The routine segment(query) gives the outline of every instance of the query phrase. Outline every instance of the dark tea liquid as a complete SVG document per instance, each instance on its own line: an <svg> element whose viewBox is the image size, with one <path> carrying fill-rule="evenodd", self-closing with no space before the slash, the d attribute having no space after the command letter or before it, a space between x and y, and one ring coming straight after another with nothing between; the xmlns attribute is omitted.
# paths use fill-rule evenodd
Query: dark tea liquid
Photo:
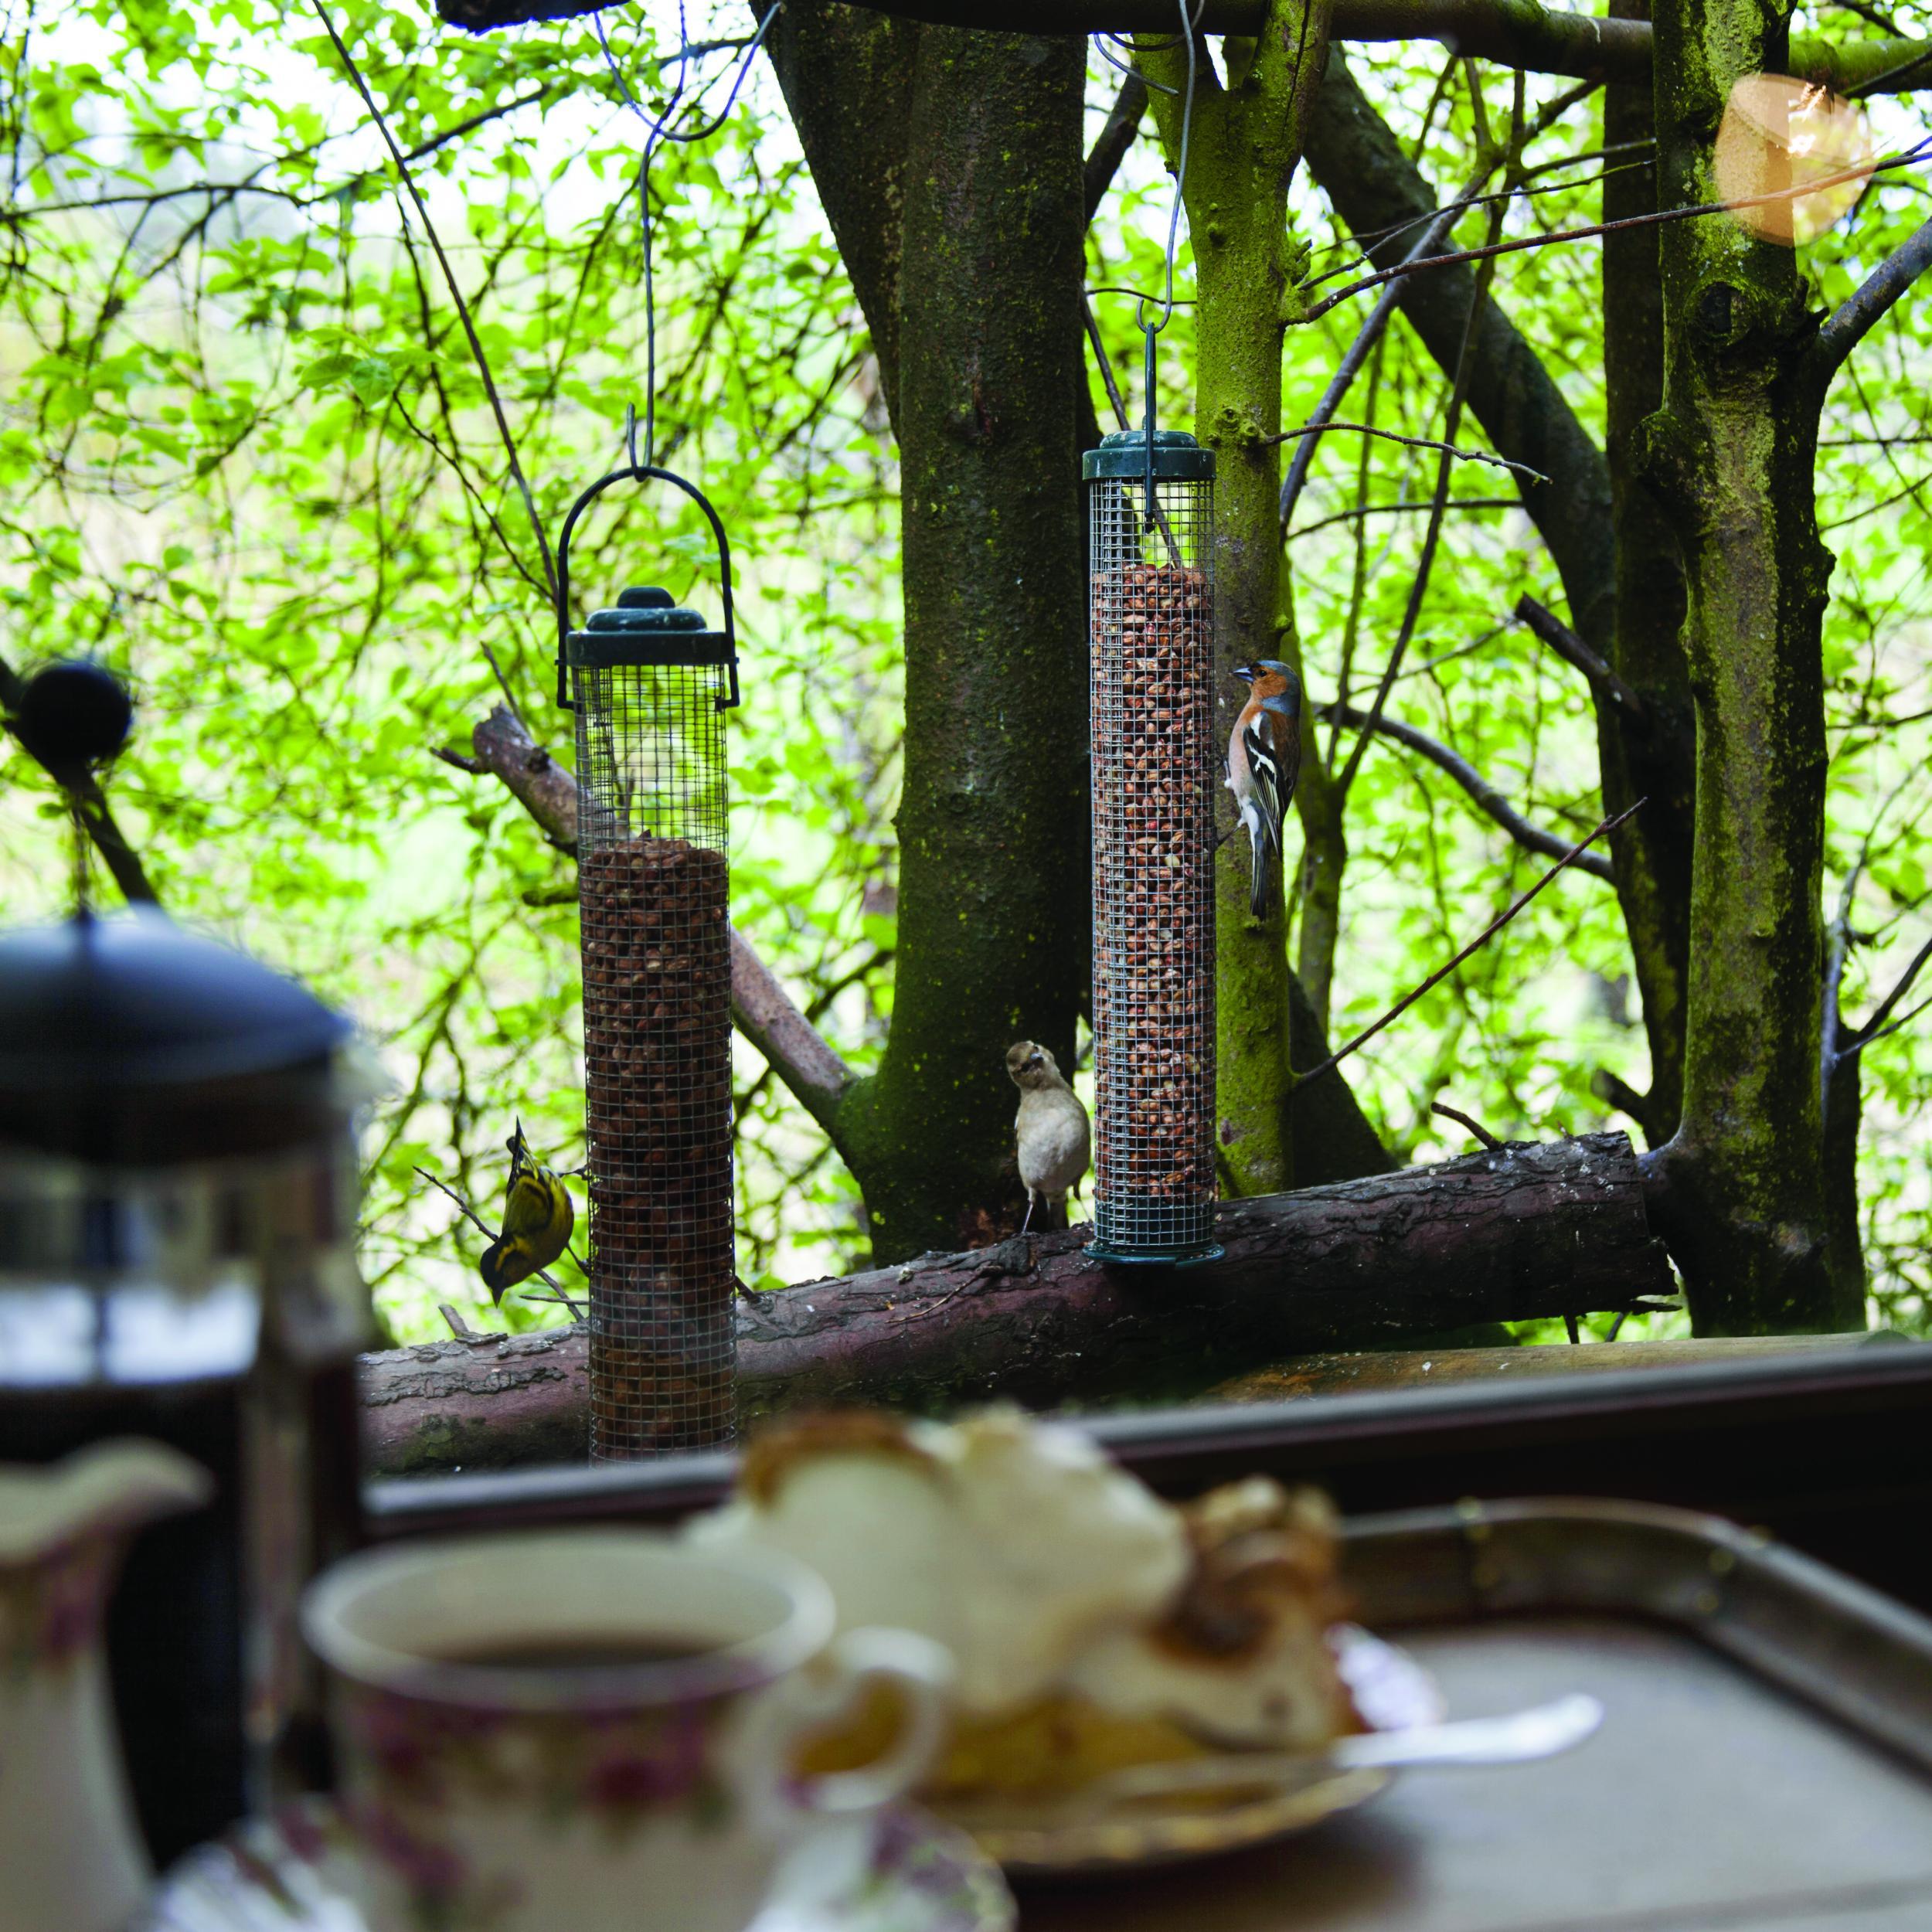
<svg viewBox="0 0 1932 1932"><path fill-rule="evenodd" d="M582 1637L561 1636L502 1639L435 1651L435 1661L481 1668L573 1672L624 1669L691 1659L706 1655L718 1647L709 1641L670 1635L587 1634Z"/></svg>

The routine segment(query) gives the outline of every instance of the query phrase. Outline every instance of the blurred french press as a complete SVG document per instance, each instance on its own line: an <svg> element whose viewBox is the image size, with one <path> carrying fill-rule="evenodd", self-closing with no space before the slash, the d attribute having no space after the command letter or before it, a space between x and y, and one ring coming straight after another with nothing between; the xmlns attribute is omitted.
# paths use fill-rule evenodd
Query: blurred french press
<svg viewBox="0 0 1932 1932"><path fill-rule="evenodd" d="M98 917L84 906L63 923L0 933L0 1462L46 1463L105 1438L151 1437L184 1451L215 1478L209 1505L147 1530L133 1549L108 1622L108 1650L127 1766L149 1850L162 1863L251 1809L325 1777L318 1706L294 1632L294 1601L309 1575L359 1540L360 1487L354 1359L370 1335L369 1300L355 1260L359 1182L352 1114L367 1086L355 1074L350 1023L287 978L146 907Z"/></svg>

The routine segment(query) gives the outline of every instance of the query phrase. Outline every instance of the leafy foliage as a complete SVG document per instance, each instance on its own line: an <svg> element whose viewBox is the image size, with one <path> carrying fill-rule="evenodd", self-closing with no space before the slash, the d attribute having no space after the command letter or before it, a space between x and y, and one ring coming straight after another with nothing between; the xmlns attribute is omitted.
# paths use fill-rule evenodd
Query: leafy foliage
<svg viewBox="0 0 1932 1932"><path fill-rule="evenodd" d="M365 1261L398 1337L436 1332L435 1304L475 1304L474 1236L418 1166L492 1212L512 1116L556 1165L576 1165L582 1143L573 872L501 788L437 758L505 696L563 757L545 573L475 363L420 224L312 11L240 0L185 7L90 0L46 15L15 6L0 48L0 142L11 179L0 298L0 545L7 662L97 651L133 680L141 722L111 791L168 903L301 973L359 1014L390 1080L369 1135ZM654 161L658 454L714 496L741 560L748 701L734 731L734 917L849 1060L866 1065L891 1015L899 711L896 460L864 330L772 80L760 65L719 131ZM407 8L346 0L331 11L412 166L471 310L546 526L614 459L645 369L636 173L641 134L585 21L471 40ZM1841 880L1859 859L1848 1011L1868 1011L1927 933L1927 500L1919 359L1932 328L1908 301L1860 352L1828 404L1819 487L1839 562L1827 634L1832 726L1831 840ZM1600 1066L1645 1083L1624 937L1608 886L1573 875L1350 1064L1389 1144L1417 1159L1462 1150L1429 1104L1444 1097L1505 1135L1585 1131L1606 1121L1590 1080ZM1560 609L1556 576L1497 469L1466 463L1393 713L1455 748L1539 825L1579 835L1599 816L1594 728L1582 682L1506 618L1522 590ZM1345 1039L1471 935L1539 869L1435 767L1378 741L1355 782L1333 1032ZM1291 545L1295 599L1315 697L1371 688L1410 589L1435 454L1340 433L1325 439ZM758 1286L852 1265L861 1246L850 1179L752 1051L739 1049L740 1274ZM1928 1049L1909 1026L1866 1055L1865 1211L1876 1314L1913 1326L1927 1318ZM1507 120L1508 80L1423 50L1354 64L1433 181L1460 182L1479 137ZM1601 428L1594 243L1505 257L1495 290L1588 420ZM716 608L706 533L680 504L623 498L591 520L573 574L593 602L641 580ZM9 917L55 912L66 896L65 830L37 770L10 749L0 819ZM1089 240L1094 289L1156 289L1169 185L1148 141L1131 154ZM1522 158L1540 171L1504 213L1511 234L1595 219L1601 141L1586 101ZM1440 434L1446 383L1399 324L1342 415L1416 437ZM1822 301L1836 300L1917 222L1916 186L1894 176L1807 255ZM1288 335L1288 420L1304 415L1360 322L1358 301ZM615 56L641 100L664 99L675 19L657 6L611 16ZM1317 191L1298 183L1293 216L1317 277L1353 259ZM1096 293L1102 333L1138 416L1132 300ZM1164 340L1162 415L1185 420L1191 358L1185 306ZM741 36L747 14L719 6L692 39ZM1117 78L1097 60L1090 89L1096 128ZM738 56L702 58L719 105ZM560 1318L512 1304L514 1325Z"/></svg>

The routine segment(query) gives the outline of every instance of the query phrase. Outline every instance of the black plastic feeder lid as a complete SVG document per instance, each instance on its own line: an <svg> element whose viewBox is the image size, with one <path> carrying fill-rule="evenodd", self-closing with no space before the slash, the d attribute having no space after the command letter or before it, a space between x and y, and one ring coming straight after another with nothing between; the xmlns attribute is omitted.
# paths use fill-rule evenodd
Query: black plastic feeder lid
<svg viewBox="0 0 1932 1932"><path fill-rule="evenodd" d="M1082 469L1083 480L1111 479L1128 481L1145 478L1147 469L1147 433L1145 428L1119 430L1107 435L1098 448L1084 453ZM1216 467L1214 452L1202 448L1191 434L1182 430L1156 429L1154 434L1153 471L1156 481L1207 481L1213 479Z"/></svg>
<svg viewBox="0 0 1932 1932"><path fill-rule="evenodd" d="M675 604L668 592L658 587L632 587L621 592L616 606L591 612L581 631L570 632L566 643L567 662L587 668L619 665L726 663L733 655L727 634L712 629L698 611Z"/></svg>

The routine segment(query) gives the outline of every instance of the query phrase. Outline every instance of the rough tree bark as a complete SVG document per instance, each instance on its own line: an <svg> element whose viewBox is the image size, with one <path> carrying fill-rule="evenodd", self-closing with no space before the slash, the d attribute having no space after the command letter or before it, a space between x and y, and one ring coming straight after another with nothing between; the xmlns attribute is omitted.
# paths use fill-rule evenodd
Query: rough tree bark
<svg viewBox="0 0 1932 1932"><path fill-rule="evenodd" d="M926 28L919 32L903 171L895 420L900 442L906 639L906 712L900 834L900 951L891 1028L879 1070L842 1104L842 1129L863 1169L876 1254L883 1260L961 1243L1019 1199L1010 1166L1013 1098L1002 1056L1015 1038L1042 1039L1070 1067L1087 934L1080 824L1084 813L1084 586L1080 570L1076 401L1084 380L1082 319L1083 49L1079 43Z"/></svg>
<svg viewBox="0 0 1932 1932"><path fill-rule="evenodd" d="M1754 1333L1856 1325L1863 1321L1862 1270L1829 1240L1819 1072L1824 960L1821 903L1826 756L1821 629L1832 559L1818 537L1812 478L1823 385L1814 352L1818 332L1792 251L1757 239L1723 216L1673 223L1659 230L1664 327L1664 407L1640 431L1646 475L1672 511L1682 543L1687 602L1686 645L1697 716L1696 801L1682 1114L1676 1135L1655 1158L1668 1183L1668 1226L1699 1332ZM1669 206L1714 200L1712 141L1732 84L1743 73L1787 69L1786 15L1767 0L1657 0L1655 99L1661 193Z"/></svg>
<svg viewBox="0 0 1932 1932"><path fill-rule="evenodd" d="M1637 1120L1652 1148L1663 1145L1675 1131L1682 1098L1695 801L1695 723L1682 634L1685 604L1682 566L1671 515L1633 460L1638 426L1663 405L1664 339L1658 229L1649 226L1604 236L1601 253L1607 458L1616 544L1614 617L1608 653L1611 666L1641 702L1640 716L1615 701L1597 705L1604 809L1620 812L1642 797L1650 801L1612 841L1612 861L1641 1003L1651 1065L1649 1091L1641 1096L1607 1075L1599 1075L1598 1091ZM1607 223L1648 213L1658 206L1656 163L1638 145L1655 137L1651 88L1618 81L1604 90L1604 145L1629 156L1604 182L1602 215ZM1648 19L1650 0L1612 0L1613 13Z"/></svg>
<svg viewBox="0 0 1932 1932"><path fill-rule="evenodd" d="M1274 0L1252 42L1223 43L1223 80L1204 45L1198 49L1185 200L1196 269L1197 434L1217 457L1213 549L1216 742L1224 743L1244 698L1231 667L1258 656L1300 662L1277 530L1282 347L1291 300L1285 200L1325 51L1325 15L1318 0ZM1284 891L1276 890L1268 916L1257 921L1250 912L1249 854L1226 789L1216 792L1217 1137L1224 1192L1240 1196L1274 1193L1294 1184L1294 1086ZM1183 97L1157 90L1151 109L1171 167L1178 165ZM1165 52L1136 56L1150 79L1182 90L1189 82L1185 51L1170 44Z"/></svg>
<svg viewBox="0 0 1932 1932"><path fill-rule="evenodd" d="M759 1296L738 1318L740 1406L747 1420L792 1406L866 1400L929 1412L1004 1396L1036 1406L1190 1393L1240 1369L1315 1349L1370 1347L1444 1325L1621 1309L1672 1289L1669 1266L1648 1225L1636 1157L1621 1133L1485 1152L1435 1167L1226 1205L1218 1223L1228 1257L1214 1267L1168 1277L1100 1269L1080 1253L1084 1230L1029 1238ZM581 1330L440 1343L365 1359L364 1397L372 1465L386 1474L580 1457L586 1398Z"/></svg>

